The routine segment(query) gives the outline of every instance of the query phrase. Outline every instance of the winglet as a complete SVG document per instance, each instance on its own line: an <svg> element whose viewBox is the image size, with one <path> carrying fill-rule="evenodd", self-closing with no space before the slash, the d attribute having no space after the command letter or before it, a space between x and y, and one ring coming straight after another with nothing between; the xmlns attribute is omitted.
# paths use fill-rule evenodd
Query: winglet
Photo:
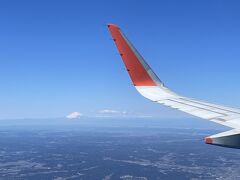
<svg viewBox="0 0 240 180"><path fill-rule="evenodd" d="M128 72L135 87L136 86L157 86L163 84L160 80L151 69L144 59L143 58L137 51L124 34L123 34L118 26L114 24L107 24L108 28L111 34L120 54Z"/></svg>

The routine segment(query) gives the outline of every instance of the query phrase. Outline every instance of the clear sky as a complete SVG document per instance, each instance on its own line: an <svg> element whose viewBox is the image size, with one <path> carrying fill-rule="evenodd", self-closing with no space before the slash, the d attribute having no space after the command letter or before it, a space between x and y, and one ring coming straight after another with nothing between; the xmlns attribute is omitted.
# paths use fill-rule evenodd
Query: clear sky
<svg viewBox="0 0 240 180"><path fill-rule="evenodd" d="M105 25L109 23L117 23L165 84L180 94L217 103L238 107L240 103L240 50L240 1L205 0L187 1L172 0L166 1L132 0L86 1L68 0L44 1L9 0L0 2L0 119L9 118L25 118L60 117L76 110L85 115L98 115L102 113L113 113L117 111L130 115L162 117L180 117L184 115L149 101L140 96L133 87Z"/></svg>

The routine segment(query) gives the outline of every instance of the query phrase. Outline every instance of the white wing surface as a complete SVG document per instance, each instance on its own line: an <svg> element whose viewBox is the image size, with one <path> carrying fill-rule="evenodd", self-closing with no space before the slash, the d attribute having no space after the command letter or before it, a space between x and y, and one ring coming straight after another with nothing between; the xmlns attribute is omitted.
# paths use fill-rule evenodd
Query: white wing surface
<svg viewBox="0 0 240 180"><path fill-rule="evenodd" d="M240 109L228 107L223 106L209 103L203 101L199 101L194 99L181 96L175 93L168 89L156 75L150 67L122 32L119 27L113 24L108 24L108 28L118 49L124 63L134 86L141 95L155 102L159 103L195 116L215 122L228 127L232 128L232 130L211 136L205 138L205 143L216 145L235 148L240 148Z"/></svg>

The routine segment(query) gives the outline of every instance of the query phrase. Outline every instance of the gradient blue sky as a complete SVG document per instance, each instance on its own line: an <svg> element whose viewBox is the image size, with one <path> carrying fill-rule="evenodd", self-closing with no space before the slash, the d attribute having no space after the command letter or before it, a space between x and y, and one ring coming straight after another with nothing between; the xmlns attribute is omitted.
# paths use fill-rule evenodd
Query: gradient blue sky
<svg viewBox="0 0 240 180"><path fill-rule="evenodd" d="M240 73L239 69L240 61L240 1L205 0L173 1L126 0L116 1L112 0L106 1L79 1L75 0L67 1L25 1L0 1L0 119L9 118L24 118L61 117L73 111L78 111L86 115L96 115L100 111L106 109L125 111L130 115L148 115L156 117L180 117L184 115L149 101L140 96L131 85L131 83L105 25L110 22L118 24L166 85L181 94L222 104L233 106L240 106Z"/></svg>

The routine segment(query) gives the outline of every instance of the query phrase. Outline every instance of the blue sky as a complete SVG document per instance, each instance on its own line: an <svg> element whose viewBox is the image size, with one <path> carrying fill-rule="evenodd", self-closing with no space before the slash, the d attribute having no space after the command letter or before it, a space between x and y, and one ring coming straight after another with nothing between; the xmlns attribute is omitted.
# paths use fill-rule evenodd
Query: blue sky
<svg viewBox="0 0 240 180"><path fill-rule="evenodd" d="M23 118L62 117L73 111L77 111L85 115L99 115L106 110L123 112L130 116L147 116L177 118L185 115L151 102L140 96L131 85L131 83L105 25L110 22L118 24L166 85L180 94L236 107L240 106L240 88L239 77L240 53L239 49L240 35L240 1L203 0L195 1L152 1L144 0L140 1L134 0L110 1L58 1L16 1L0 1L0 93L0 119L9 118Z"/></svg>

